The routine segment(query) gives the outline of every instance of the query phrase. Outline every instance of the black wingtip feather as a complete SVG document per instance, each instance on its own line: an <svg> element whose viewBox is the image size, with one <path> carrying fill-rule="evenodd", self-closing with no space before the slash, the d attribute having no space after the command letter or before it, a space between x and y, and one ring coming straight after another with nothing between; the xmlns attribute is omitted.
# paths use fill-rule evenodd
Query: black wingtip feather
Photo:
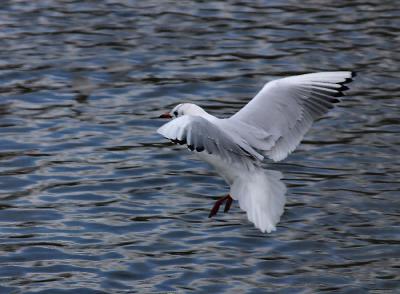
<svg viewBox="0 0 400 294"><path fill-rule="evenodd" d="M205 150L205 147L203 146L194 147L193 145L187 145L188 149L190 149L192 151L196 150L197 152L201 152ZM171 141L172 143L182 145L187 144L187 142L185 138L181 140L177 139L171 139Z"/></svg>
<svg viewBox="0 0 400 294"><path fill-rule="evenodd" d="M175 144L180 144L181 145L186 144L186 140L185 139L181 140L177 139L171 139L171 142Z"/></svg>
<svg viewBox="0 0 400 294"><path fill-rule="evenodd" d="M334 104L337 103L341 102L340 101L339 99L335 99L333 98L328 101Z"/></svg>
<svg viewBox="0 0 400 294"><path fill-rule="evenodd" d="M187 142L185 138L181 139L183 140L175 139L171 139L171 142L175 144L183 145L187 143Z"/></svg>
<svg viewBox="0 0 400 294"><path fill-rule="evenodd" d="M196 147L196 151L199 152L201 152L205 150L206 149L202 146L198 146L200 147Z"/></svg>
<svg viewBox="0 0 400 294"><path fill-rule="evenodd" d="M334 97L341 97L345 95L343 94L345 93L339 92L332 95Z"/></svg>
<svg viewBox="0 0 400 294"><path fill-rule="evenodd" d="M353 81L353 78L357 76L357 73L354 71L351 72L351 76L350 78L346 78L344 82L340 83L341 85L349 83Z"/></svg>
<svg viewBox="0 0 400 294"><path fill-rule="evenodd" d="M353 79L351 78L346 78L344 82L343 83L339 83L342 85L347 84L353 81Z"/></svg>

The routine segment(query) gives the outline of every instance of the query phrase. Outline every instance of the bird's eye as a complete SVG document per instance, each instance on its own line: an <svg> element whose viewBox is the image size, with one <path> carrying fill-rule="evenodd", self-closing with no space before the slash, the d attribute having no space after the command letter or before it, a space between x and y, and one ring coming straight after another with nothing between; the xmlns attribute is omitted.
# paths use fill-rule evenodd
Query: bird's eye
<svg viewBox="0 0 400 294"><path fill-rule="evenodd" d="M176 111L174 111L173 114L177 117L178 116L178 112Z"/></svg>

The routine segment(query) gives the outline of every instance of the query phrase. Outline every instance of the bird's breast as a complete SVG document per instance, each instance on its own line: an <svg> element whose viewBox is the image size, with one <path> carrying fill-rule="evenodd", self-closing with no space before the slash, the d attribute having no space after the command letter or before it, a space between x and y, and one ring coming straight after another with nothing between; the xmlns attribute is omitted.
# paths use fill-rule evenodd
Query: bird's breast
<svg viewBox="0 0 400 294"><path fill-rule="evenodd" d="M229 162L216 155L210 154L206 152L195 152L196 156L202 160L206 162L213 167L220 176L224 178L226 182L230 185L234 182L235 179L242 175L243 175L245 167L241 166L237 163Z"/></svg>

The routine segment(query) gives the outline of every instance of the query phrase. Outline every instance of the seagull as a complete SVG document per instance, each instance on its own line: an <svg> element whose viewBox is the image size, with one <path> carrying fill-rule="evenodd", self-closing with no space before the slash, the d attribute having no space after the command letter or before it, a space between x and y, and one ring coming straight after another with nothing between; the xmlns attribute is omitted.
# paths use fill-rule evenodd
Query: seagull
<svg viewBox="0 0 400 294"><path fill-rule="evenodd" d="M278 79L266 83L258 94L236 113L228 118L218 118L208 113L200 106L190 103L183 103L176 106L169 112L163 114L159 117L173 119L160 127L157 132L174 143L184 145L201 159L211 165L230 187L229 194L215 202L210 212L209 217L215 216L219 210L220 206L225 203L224 212L228 212L234 199L237 200L241 209L246 212L248 220L253 223L262 233L276 231L276 226L283 213L286 200L286 186L281 180L282 174L277 171L263 169L261 164L265 156L276 163L286 158L298 145L315 120L321 117L334 107L345 90L349 89L345 84L352 81L356 73L349 71L335 71L304 74Z"/></svg>

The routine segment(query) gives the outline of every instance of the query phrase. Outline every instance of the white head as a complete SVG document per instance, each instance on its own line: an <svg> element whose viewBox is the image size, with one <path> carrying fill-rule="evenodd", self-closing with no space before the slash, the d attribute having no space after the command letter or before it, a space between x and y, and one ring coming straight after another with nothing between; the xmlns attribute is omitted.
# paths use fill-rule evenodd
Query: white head
<svg viewBox="0 0 400 294"><path fill-rule="evenodd" d="M183 104L179 104L173 108L171 112L168 112L161 115L160 118L176 118L184 115L203 116L208 115L206 111L205 111L200 107L194 104L190 103L181 103Z"/></svg>

